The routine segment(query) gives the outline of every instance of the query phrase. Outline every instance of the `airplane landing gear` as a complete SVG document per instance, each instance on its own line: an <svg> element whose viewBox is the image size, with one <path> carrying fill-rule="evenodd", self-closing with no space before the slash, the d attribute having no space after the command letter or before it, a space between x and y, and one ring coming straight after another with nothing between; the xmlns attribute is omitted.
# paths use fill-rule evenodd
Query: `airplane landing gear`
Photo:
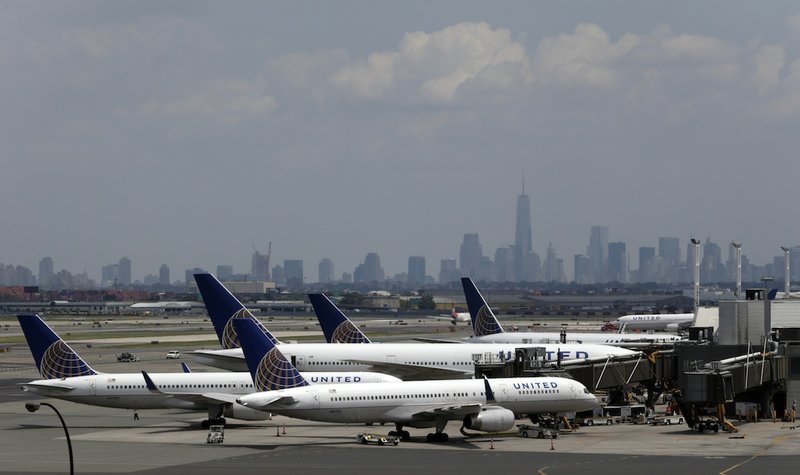
<svg viewBox="0 0 800 475"><path fill-rule="evenodd" d="M399 424L396 424L396 430L392 431L390 431L388 435L392 436L399 437L401 441L409 441L410 439L410 434L408 431L402 430L403 425Z"/></svg>
<svg viewBox="0 0 800 475"><path fill-rule="evenodd" d="M429 442L446 442L450 439L449 438L448 434L443 432L438 432L434 433L431 433L427 434L426 440Z"/></svg>

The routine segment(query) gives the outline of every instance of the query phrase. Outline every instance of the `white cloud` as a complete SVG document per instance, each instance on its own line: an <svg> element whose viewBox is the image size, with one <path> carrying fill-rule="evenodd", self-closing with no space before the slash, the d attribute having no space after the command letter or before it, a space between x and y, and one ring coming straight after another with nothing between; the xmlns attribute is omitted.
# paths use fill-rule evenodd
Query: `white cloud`
<svg viewBox="0 0 800 475"><path fill-rule="evenodd" d="M394 94L410 93L417 98L433 102L450 102L456 99L460 88L469 81L478 81L486 87L501 88L530 80L530 67L525 48L512 40L510 32L505 29L494 29L486 23L460 23L433 33L417 32L407 33L403 38L397 51L372 53L364 62L344 67L333 76L332 81L335 87L361 98L379 98Z"/></svg>
<svg viewBox="0 0 800 475"><path fill-rule="evenodd" d="M534 69L537 80L543 83L571 86L578 85L606 88L615 86L618 82L618 74L613 68L614 63L640 44L640 40L637 36L629 34L623 35L616 43L612 42L608 34L596 25L583 23L577 26L572 34L563 34L553 38L543 38L537 48L534 61Z"/></svg>
<svg viewBox="0 0 800 475"><path fill-rule="evenodd" d="M723 61L734 57L737 51L735 47L726 44L722 41L716 38L708 36L685 34L681 34L663 39L662 47L668 58L676 59L706 61Z"/></svg>
<svg viewBox="0 0 800 475"><path fill-rule="evenodd" d="M149 101L138 108L138 112L142 115L150 117L185 118L198 118L218 121L223 123L234 124L244 120L269 116L278 109L278 101L265 93L265 87L260 80L250 81L227 79L208 81L198 86L195 91L182 97L171 100L160 101L156 100ZM117 113L125 114L124 110Z"/></svg>
<svg viewBox="0 0 800 475"><path fill-rule="evenodd" d="M786 59L786 54L782 46L764 46L759 49L754 58L756 69L753 75L752 80L759 92L764 93L775 88L780 83L780 74L785 65Z"/></svg>

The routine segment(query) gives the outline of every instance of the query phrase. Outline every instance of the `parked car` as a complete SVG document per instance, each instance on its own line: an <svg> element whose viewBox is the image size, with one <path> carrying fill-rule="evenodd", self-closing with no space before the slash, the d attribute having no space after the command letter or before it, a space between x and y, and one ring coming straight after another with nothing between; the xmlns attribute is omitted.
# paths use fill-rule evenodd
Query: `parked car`
<svg viewBox="0 0 800 475"><path fill-rule="evenodd" d="M129 352L124 352L117 355L117 361L120 362L133 362L138 361L138 358L131 353Z"/></svg>
<svg viewBox="0 0 800 475"><path fill-rule="evenodd" d="M166 359L179 359L181 354L180 351L172 350L173 351L169 351L166 356Z"/></svg>
<svg viewBox="0 0 800 475"><path fill-rule="evenodd" d="M365 445L369 444L384 445L392 445L397 446L399 443L399 438L392 436L370 433L359 433L356 437L360 443Z"/></svg>
<svg viewBox="0 0 800 475"><path fill-rule="evenodd" d="M519 435L524 438L538 438L540 439L549 438L553 439L558 438L559 432L558 430L552 428L536 426L525 424L517 424Z"/></svg>

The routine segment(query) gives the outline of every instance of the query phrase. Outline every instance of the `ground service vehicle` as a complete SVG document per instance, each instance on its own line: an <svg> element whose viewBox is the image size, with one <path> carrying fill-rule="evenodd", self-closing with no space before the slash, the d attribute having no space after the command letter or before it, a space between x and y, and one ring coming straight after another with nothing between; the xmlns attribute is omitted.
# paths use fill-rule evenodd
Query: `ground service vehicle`
<svg viewBox="0 0 800 475"><path fill-rule="evenodd" d="M379 434L369 433L359 433L356 437L359 442L360 443L365 445L369 444L384 445L393 445L395 446L399 444L399 439L398 437Z"/></svg>
<svg viewBox="0 0 800 475"><path fill-rule="evenodd" d="M536 438L543 439L547 438L552 439L558 438L559 432L558 430L546 427L542 427L525 424L518 424L518 429L519 435L524 438Z"/></svg>

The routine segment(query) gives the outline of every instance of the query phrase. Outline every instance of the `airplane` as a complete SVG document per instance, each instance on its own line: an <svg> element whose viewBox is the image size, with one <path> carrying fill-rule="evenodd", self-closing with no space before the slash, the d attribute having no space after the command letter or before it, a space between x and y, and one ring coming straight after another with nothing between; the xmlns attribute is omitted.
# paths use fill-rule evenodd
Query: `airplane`
<svg viewBox="0 0 800 475"><path fill-rule="evenodd" d="M588 410L597 406L597 399L582 383L570 379L557 377L532 377L461 380L404 381L396 383L352 385L311 386L271 340L264 336L253 321L248 319L234 319L233 324L240 339L253 380L259 392L239 397L236 401L249 408L272 412L290 417L323 422L346 423L394 423L397 429L389 435L396 435L407 441L411 435L402 427L426 428L435 427L435 433L428 434L427 440L431 442L445 442L450 438L443 430L450 420L462 420L465 429L488 432L506 431L513 427L517 414L557 413Z"/></svg>
<svg viewBox="0 0 800 475"><path fill-rule="evenodd" d="M309 294L309 298L312 305L317 316L326 339L327 343L371 343L368 337L355 326L328 297L321 293L319 294Z"/></svg>
<svg viewBox="0 0 800 475"><path fill-rule="evenodd" d="M461 280L467 302L473 321L473 335L462 340L471 343L506 343L529 344L538 343L569 342L611 345L629 347L646 346L656 343L672 343L683 340L683 337L673 334L661 334L657 335L636 333L632 334L599 332L582 332L578 333L556 332L506 332L477 288L471 278L464 276Z"/></svg>
<svg viewBox="0 0 800 475"><path fill-rule="evenodd" d="M208 419L201 424L205 428L211 423L224 423L226 417L244 420L265 420L270 418L261 411L254 411L235 402L236 397L254 391L249 373L217 372L198 373L189 371L188 365L182 364L182 372L170 373L155 373L151 375L161 386L174 390L170 395L152 393L148 390L140 373L100 373L93 369L36 314L20 314L18 319L42 379L22 384L23 390L45 396L83 404L105 407L131 409L160 409L169 408L195 410L208 410ZM306 373L305 378L315 384L337 383L398 382L398 378L377 373L346 371L320 373Z"/></svg>
<svg viewBox="0 0 800 475"><path fill-rule="evenodd" d="M470 312L457 312L453 306L450 315L428 316L426 317L432 319L450 321L453 325L457 325L460 322L471 324Z"/></svg>
<svg viewBox="0 0 800 475"><path fill-rule="evenodd" d="M695 313L681 313L679 314L652 314L626 315L619 317L616 321L611 323L612 327L619 330L620 332L633 330L644 331L676 331L691 327L695 318Z"/></svg>
<svg viewBox="0 0 800 475"><path fill-rule="evenodd" d="M219 350L195 350L191 353L197 363L235 371L246 371L247 367L233 322L241 318L253 319L271 341L287 356L300 371L308 370L327 371L345 368L364 371L375 371L396 376L405 380L470 378L474 376L476 361L506 361L514 359L516 349L521 345L507 344L438 345L419 343L342 344L312 343L287 344L279 342L212 274L200 273L194 276L223 349ZM606 345L571 344L522 345L544 347L545 359L554 363L565 360L599 359L633 357L638 356L639 352Z"/></svg>

